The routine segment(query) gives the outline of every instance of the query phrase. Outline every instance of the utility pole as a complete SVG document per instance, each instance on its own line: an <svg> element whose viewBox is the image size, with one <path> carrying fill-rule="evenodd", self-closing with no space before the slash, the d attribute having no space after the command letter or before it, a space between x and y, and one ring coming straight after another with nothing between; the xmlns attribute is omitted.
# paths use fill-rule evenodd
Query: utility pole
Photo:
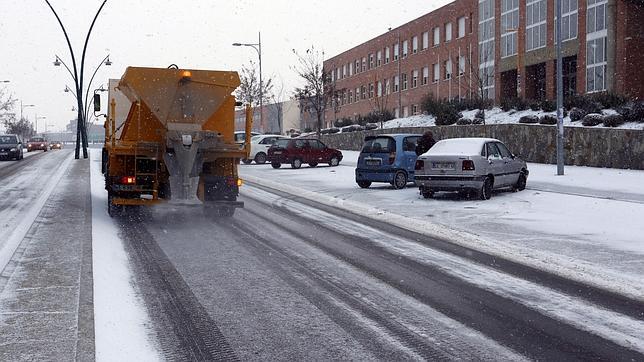
<svg viewBox="0 0 644 362"><path fill-rule="evenodd" d="M564 140L563 113L563 77L562 73L563 69L561 48L562 32L562 0L556 0L556 31L557 35L556 42L556 51L557 55L556 72L557 102L557 141L556 145L557 153L557 175L564 175L564 150L563 146Z"/></svg>

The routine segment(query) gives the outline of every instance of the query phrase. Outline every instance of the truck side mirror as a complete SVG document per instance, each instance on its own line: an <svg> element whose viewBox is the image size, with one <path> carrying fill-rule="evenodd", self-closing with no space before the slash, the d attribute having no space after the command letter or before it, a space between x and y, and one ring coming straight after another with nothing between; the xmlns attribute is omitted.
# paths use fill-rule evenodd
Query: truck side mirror
<svg viewBox="0 0 644 362"><path fill-rule="evenodd" d="M101 101L100 94L96 93L98 94L94 94L93 102L94 104L94 112L100 112L101 108Z"/></svg>

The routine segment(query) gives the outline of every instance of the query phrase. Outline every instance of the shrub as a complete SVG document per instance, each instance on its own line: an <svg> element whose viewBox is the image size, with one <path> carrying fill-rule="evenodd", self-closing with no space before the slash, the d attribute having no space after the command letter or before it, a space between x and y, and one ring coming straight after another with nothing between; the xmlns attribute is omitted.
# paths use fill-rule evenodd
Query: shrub
<svg viewBox="0 0 644 362"><path fill-rule="evenodd" d="M558 119L554 116L549 114L547 114L540 117L539 123L543 125L553 125L557 124Z"/></svg>
<svg viewBox="0 0 644 362"><path fill-rule="evenodd" d="M334 126L340 128L340 127L344 127L350 125L352 122L352 120L348 118L342 118L340 119L339 119L334 122Z"/></svg>
<svg viewBox="0 0 644 362"><path fill-rule="evenodd" d="M598 113L591 113L586 115L585 115L582 120L582 124L589 127L596 126L604 122L604 116Z"/></svg>
<svg viewBox="0 0 644 362"><path fill-rule="evenodd" d="M636 102L631 101L621 106L616 109L618 113L624 117L625 122L640 122L640 123L644 122L644 101L634 101Z"/></svg>
<svg viewBox="0 0 644 362"><path fill-rule="evenodd" d="M623 116L619 114L612 114L604 117L604 125L608 127L617 127L625 123L625 120Z"/></svg>
<svg viewBox="0 0 644 362"><path fill-rule="evenodd" d="M587 114L592 113L601 113L602 105L598 103L589 95L575 95L567 98L565 102L565 108L572 110L572 108L576 108L583 109Z"/></svg>
<svg viewBox="0 0 644 362"><path fill-rule="evenodd" d="M624 97L615 93L609 92L601 92L603 93L598 93L590 95L589 96L591 100L600 105L600 108L616 108L621 106L625 104L628 100Z"/></svg>
<svg viewBox="0 0 644 362"><path fill-rule="evenodd" d="M458 125L469 125L473 124L473 121L467 118L461 118L455 123Z"/></svg>
<svg viewBox="0 0 644 362"><path fill-rule="evenodd" d="M438 114L434 114L436 121L436 125L440 126L443 125L451 125L456 123L462 116L453 106L445 105L439 110Z"/></svg>
<svg viewBox="0 0 644 362"><path fill-rule="evenodd" d="M365 124L364 128L367 130L371 130L376 129L380 126L379 125L375 123L368 123L366 124Z"/></svg>
<svg viewBox="0 0 644 362"><path fill-rule="evenodd" d="M528 107L533 111L538 111L541 109L541 105L539 101L537 100L528 100L527 103Z"/></svg>
<svg viewBox="0 0 644 362"><path fill-rule="evenodd" d="M540 102L540 109L546 112L551 112L556 111L556 103L552 101L545 99Z"/></svg>
<svg viewBox="0 0 644 362"><path fill-rule="evenodd" d="M528 124L534 124L539 123L539 117L535 115L525 115L527 116L523 116L519 119L519 123Z"/></svg>
<svg viewBox="0 0 644 362"><path fill-rule="evenodd" d="M480 120L482 124L485 119L485 112L483 110L479 110L475 115L475 120Z"/></svg>
<svg viewBox="0 0 644 362"><path fill-rule="evenodd" d="M569 111L571 121L574 122L580 121L586 116L587 112L580 108L574 107Z"/></svg>
<svg viewBox="0 0 644 362"><path fill-rule="evenodd" d="M480 125L484 124L484 120L479 118L474 118L476 119L472 120L472 124L475 125Z"/></svg>
<svg viewBox="0 0 644 362"><path fill-rule="evenodd" d="M310 127L308 127L304 129L304 131L305 133L309 133L313 131Z"/></svg>

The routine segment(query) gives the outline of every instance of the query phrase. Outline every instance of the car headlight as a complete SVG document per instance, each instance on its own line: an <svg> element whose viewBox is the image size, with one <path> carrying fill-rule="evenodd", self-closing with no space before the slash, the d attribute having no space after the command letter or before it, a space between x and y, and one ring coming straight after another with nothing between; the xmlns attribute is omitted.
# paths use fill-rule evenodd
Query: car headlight
<svg viewBox="0 0 644 362"><path fill-rule="evenodd" d="M45 145L46 144L41 144L41 147L44 147Z"/></svg>
<svg viewBox="0 0 644 362"><path fill-rule="evenodd" d="M14 152L18 149L15 148L12 148L11 147L10 152Z"/></svg>

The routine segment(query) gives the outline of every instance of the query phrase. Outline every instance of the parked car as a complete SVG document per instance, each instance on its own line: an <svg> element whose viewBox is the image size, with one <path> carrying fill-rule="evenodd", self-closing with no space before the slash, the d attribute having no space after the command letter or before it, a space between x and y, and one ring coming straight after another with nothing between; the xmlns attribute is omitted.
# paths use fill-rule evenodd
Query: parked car
<svg viewBox="0 0 644 362"><path fill-rule="evenodd" d="M418 157L415 167L416 171L415 182L424 198L431 198L436 191L457 191L469 194L474 194L482 200L490 199L493 189L510 188L520 191L525 189L529 172L526 163L514 154L499 140L487 138L456 138L442 140L436 143L429 151Z"/></svg>
<svg viewBox="0 0 644 362"><path fill-rule="evenodd" d="M27 146L28 152L34 151L37 150L41 150L45 152L47 152L49 148L49 144L47 140L45 138L41 137L32 137L28 142Z"/></svg>
<svg viewBox="0 0 644 362"><path fill-rule="evenodd" d="M246 135L245 131L235 131L234 134L234 142L238 144L243 145L246 139ZM251 132L251 137L258 135L260 135L260 133L255 132Z"/></svg>
<svg viewBox="0 0 644 362"><path fill-rule="evenodd" d="M23 146L22 139L19 135L13 134L8 134L4 135L0 135L0 159L12 159L19 160L23 159Z"/></svg>
<svg viewBox="0 0 644 362"><path fill-rule="evenodd" d="M57 149L59 150L63 148L63 143L59 141L52 141L54 142L50 142L50 150Z"/></svg>
<svg viewBox="0 0 644 362"><path fill-rule="evenodd" d="M268 149L273 145L273 143L279 139L288 139L287 137L280 135L256 135L251 138L251 150L248 159L241 160L246 164L250 164L254 160L258 164L263 164L266 162Z"/></svg>
<svg viewBox="0 0 644 362"><path fill-rule="evenodd" d="M315 167L320 163L327 163L331 166L337 166L343 158L342 153L338 150L328 147L316 139L311 139L300 138L296 139L279 139L269 148L267 160L270 162L273 168L278 168L285 163L290 163L292 168L296 169L300 168L302 164L306 163L311 167Z"/></svg>
<svg viewBox="0 0 644 362"><path fill-rule="evenodd" d="M391 183L397 190L406 187L407 183L414 181L415 165L417 157L415 150L418 139L420 139L420 135L416 134L384 134L386 135L369 136L365 137L365 141L360 153L355 173L356 183L362 188L367 188L374 182L378 182Z"/></svg>

